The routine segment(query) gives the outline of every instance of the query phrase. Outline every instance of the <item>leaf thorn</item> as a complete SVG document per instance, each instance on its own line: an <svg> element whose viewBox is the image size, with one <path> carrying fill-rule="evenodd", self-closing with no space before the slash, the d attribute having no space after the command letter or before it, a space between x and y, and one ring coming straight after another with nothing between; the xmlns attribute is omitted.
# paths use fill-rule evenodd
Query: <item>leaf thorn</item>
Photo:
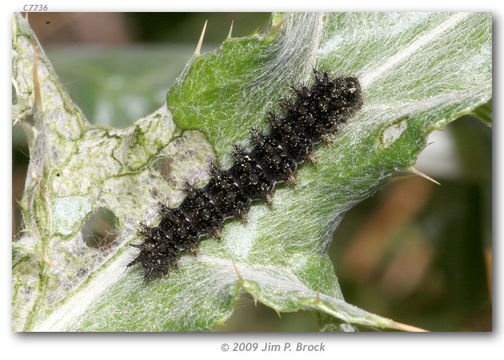
<svg viewBox="0 0 504 360"><path fill-rule="evenodd" d="M205 33L208 20L206 20L203 27L202 32L199 39L197 46L193 55L195 57L200 55L201 53L201 49Z"/></svg>
<svg viewBox="0 0 504 360"><path fill-rule="evenodd" d="M232 20L231 23L229 31L227 37L227 39L231 39L232 38L233 22Z"/></svg>
<svg viewBox="0 0 504 360"><path fill-rule="evenodd" d="M241 283L243 283L244 280L239 271L235 263L233 261L232 264L237 275L240 282Z"/></svg>
<svg viewBox="0 0 504 360"><path fill-rule="evenodd" d="M276 25L275 25L273 29L274 31L278 31L281 27L287 20L287 17L285 17Z"/></svg>
<svg viewBox="0 0 504 360"><path fill-rule="evenodd" d="M282 319L281 314L278 310L279 309L274 308L274 309L276 313L281 320L281 317Z"/></svg>
<svg viewBox="0 0 504 360"><path fill-rule="evenodd" d="M412 167L408 170L412 173L422 177L438 185L442 185L439 182L422 172L417 169L413 167Z"/></svg>
<svg viewBox="0 0 504 360"><path fill-rule="evenodd" d="M410 325L394 321L393 324L393 328L404 331L409 332L430 332L430 331L425 329Z"/></svg>
<svg viewBox="0 0 504 360"><path fill-rule="evenodd" d="M34 95L35 97L35 111L39 114L42 109L42 103L41 98L40 85L38 75L38 48L34 46L33 74Z"/></svg>

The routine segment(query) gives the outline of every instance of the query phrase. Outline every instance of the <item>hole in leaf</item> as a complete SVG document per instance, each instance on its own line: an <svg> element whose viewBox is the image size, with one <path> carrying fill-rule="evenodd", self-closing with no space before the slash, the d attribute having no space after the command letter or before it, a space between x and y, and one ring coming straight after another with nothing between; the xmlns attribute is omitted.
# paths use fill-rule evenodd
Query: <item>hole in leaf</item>
<svg viewBox="0 0 504 360"><path fill-rule="evenodd" d="M387 149L393 145L401 136L408 127L409 116L403 116L397 120L391 125L387 127L383 130L381 141L383 147Z"/></svg>
<svg viewBox="0 0 504 360"><path fill-rule="evenodd" d="M164 157L166 158L161 158L156 161L153 166L156 171L158 171L162 178L172 185L174 185L175 181L171 173L172 173L172 167L173 159L168 157Z"/></svg>
<svg viewBox="0 0 504 360"><path fill-rule="evenodd" d="M106 208L98 208L90 215L82 227L81 230L82 238L88 247L100 249L106 249L110 247L118 234L117 222L117 218L111 210Z"/></svg>

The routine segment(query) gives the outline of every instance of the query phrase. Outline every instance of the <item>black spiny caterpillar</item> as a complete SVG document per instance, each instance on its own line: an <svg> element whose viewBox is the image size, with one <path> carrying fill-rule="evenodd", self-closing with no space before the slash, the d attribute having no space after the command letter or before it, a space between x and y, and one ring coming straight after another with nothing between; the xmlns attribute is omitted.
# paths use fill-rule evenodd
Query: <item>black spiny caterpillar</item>
<svg viewBox="0 0 504 360"><path fill-rule="evenodd" d="M335 134L340 126L362 106L361 86L355 77L333 77L315 70L315 80L310 88L303 86L292 88L297 96L293 101L283 100L284 116L269 113L269 121L272 129L266 136L253 129L252 134L255 146L249 153L237 147L234 148L234 165L225 171L214 164L210 167L211 179L204 188L187 187L187 196L178 208L169 208L165 205L160 205L161 222L153 228L142 224L141 233L146 240L140 245L133 245L140 249L140 253L128 266L141 262L144 269L146 280L156 275L167 276L171 268L176 268L180 254L187 250L196 251L199 240L204 237L216 235L222 227L226 219L235 218L239 216L245 217L252 201L271 201L271 196L277 183L292 182L298 165L308 160L314 161L312 156L315 145L323 141L327 143L329 135Z"/></svg>

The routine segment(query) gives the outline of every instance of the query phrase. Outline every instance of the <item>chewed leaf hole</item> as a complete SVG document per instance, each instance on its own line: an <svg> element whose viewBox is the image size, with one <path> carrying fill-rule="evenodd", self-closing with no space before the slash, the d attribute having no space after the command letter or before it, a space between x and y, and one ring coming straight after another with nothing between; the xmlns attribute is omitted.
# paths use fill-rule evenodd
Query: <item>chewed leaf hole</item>
<svg viewBox="0 0 504 360"><path fill-rule="evenodd" d="M175 182L171 173L172 171L172 167L173 159L172 159L168 157L164 157L166 158L161 158L157 160L154 164L154 169L159 172L163 179L167 181L168 183L172 184Z"/></svg>
<svg viewBox="0 0 504 360"><path fill-rule="evenodd" d="M381 139L381 145L386 149L392 146L401 136L408 127L409 116L403 116L397 120L391 125L385 128L383 131Z"/></svg>
<svg viewBox="0 0 504 360"><path fill-rule="evenodd" d="M114 241L118 234L117 218L112 210L105 208L98 208L90 215L82 227L81 230L82 237L87 246L92 248L103 249L109 248Z"/></svg>

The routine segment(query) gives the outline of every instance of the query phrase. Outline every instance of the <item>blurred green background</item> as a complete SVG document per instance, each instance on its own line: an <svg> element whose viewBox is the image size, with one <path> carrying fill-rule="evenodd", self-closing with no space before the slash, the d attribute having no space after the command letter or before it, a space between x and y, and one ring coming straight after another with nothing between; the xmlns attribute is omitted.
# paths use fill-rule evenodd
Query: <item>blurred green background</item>
<svg viewBox="0 0 504 360"><path fill-rule="evenodd" d="M422 178L401 174L391 180L372 197L355 206L345 217L336 231L329 251L346 300L366 310L402 322L434 331L492 331L492 130L473 116L465 116L449 125L423 155L417 166L443 184L438 186ZM225 38L233 23L233 36L244 36L266 27L269 13L30 13L29 21L64 85L90 122L123 127L159 108L165 100L166 93L193 53L205 19L208 23L202 52L215 50ZM230 319L217 331L319 331L318 313L308 311L282 315L281 320L274 311L244 296ZM17 201L21 197L29 158L25 136L16 126L13 130L13 234L23 228Z"/></svg>

